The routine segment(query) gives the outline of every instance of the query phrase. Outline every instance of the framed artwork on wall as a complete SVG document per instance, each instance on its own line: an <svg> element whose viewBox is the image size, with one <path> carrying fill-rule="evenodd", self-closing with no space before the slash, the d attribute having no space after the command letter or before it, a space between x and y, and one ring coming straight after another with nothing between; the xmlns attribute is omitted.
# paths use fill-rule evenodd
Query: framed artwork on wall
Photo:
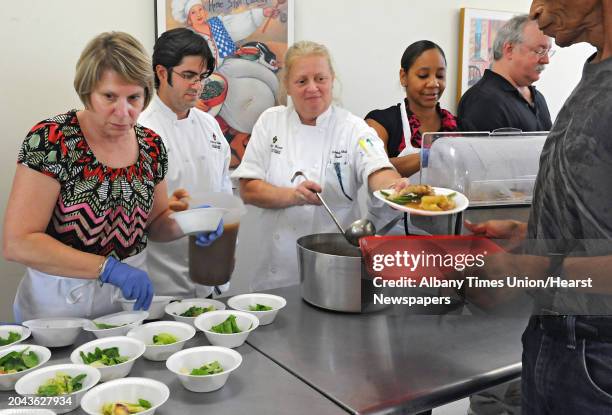
<svg viewBox="0 0 612 415"><path fill-rule="evenodd" d="M216 60L215 72L205 82L197 107L215 117L230 145L232 154L231 168L237 167L241 161L253 127L260 114L268 108L276 105L285 98L279 96L280 86L279 72L283 65L284 54L293 40L293 0L265 0L256 2L252 0L155 0L156 39L165 31L178 27L186 27L203 36L206 40Z"/></svg>
<svg viewBox="0 0 612 415"><path fill-rule="evenodd" d="M500 11L466 8L462 8L460 14L459 54L457 100L458 101L466 90L476 83L482 76L485 70L490 68L492 61L492 53L493 43L498 30L509 19L521 13L516 12Z"/></svg>

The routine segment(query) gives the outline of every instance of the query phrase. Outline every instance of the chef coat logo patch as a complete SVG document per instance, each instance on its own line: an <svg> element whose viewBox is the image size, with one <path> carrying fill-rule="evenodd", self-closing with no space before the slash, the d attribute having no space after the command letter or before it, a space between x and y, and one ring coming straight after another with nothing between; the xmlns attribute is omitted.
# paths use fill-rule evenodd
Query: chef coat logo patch
<svg viewBox="0 0 612 415"><path fill-rule="evenodd" d="M210 142L212 148L218 150L222 149L221 148L221 144L217 138L216 134L214 132L212 135L212 138Z"/></svg>
<svg viewBox="0 0 612 415"><path fill-rule="evenodd" d="M274 136L272 139L272 143L270 144L271 152L277 154L281 154L283 147L277 144L276 144L279 140L277 136Z"/></svg>

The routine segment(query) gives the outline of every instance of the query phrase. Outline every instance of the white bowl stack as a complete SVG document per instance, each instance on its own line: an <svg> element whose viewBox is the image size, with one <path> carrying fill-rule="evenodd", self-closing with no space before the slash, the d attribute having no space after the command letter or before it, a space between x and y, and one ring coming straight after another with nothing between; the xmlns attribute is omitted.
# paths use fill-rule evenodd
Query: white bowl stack
<svg viewBox="0 0 612 415"><path fill-rule="evenodd" d="M193 392L209 392L219 389L224 386L231 372L238 368L242 362L242 356L237 352L229 348L214 346L202 346L186 349L178 352L174 354L167 360L166 365L171 372L175 373L185 388ZM223 372L216 374L200 376L189 374L192 369L201 367L214 361L218 361L223 369Z"/></svg>
<svg viewBox="0 0 612 415"><path fill-rule="evenodd" d="M0 347L0 351L13 346L27 339L31 334L31 330L27 327L20 325L7 324L9 325L0 325L0 337L6 340L9 336L10 332L15 332L20 335L20 339L16 341L6 345Z"/></svg>
<svg viewBox="0 0 612 415"><path fill-rule="evenodd" d="M147 311L149 314L147 319L154 320L161 319L164 315L165 307L176 297L168 296L154 296L150 307ZM133 307L136 301L137 300L128 300L124 298L119 298L118 300L121 304L124 311L133 311Z"/></svg>
<svg viewBox="0 0 612 415"><path fill-rule="evenodd" d="M144 324L129 331L126 336L139 340L145 344L146 348L143 356L147 359L155 361L162 361L167 359L171 355L184 347L185 342L194 337L196 332L195 328L187 324L179 322L163 321L158 322L153 322ZM153 335L158 335L161 333L167 333L176 337L178 341L174 343L166 345L153 345Z"/></svg>
<svg viewBox="0 0 612 415"><path fill-rule="evenodd" d="M103 316L90 321L88 319L83 327L85 331L93 332L96 337L100 338L116 336L124 336L129 331L135 327L141 325L144 320L148 318L149 314L145 311L125 311ZM102 329L97 328L96 323L101 323L119 326L114 328Z"/></svg>
<svg viewBox="0 0 612 415"><path fill-rule="evenodd" d="M46 347L35 345L13 345L0 351L0 358L1 358L12 352L21 352L26 349L27 349L26 353L33 352L37 355L39 362L37 366L16 373L8 374L0 374L0 391L14 390L16 382L26 374L38 368L50 360L51 354L50 350Z"/></svg>
<svg viewBox="0 0 612 415"><path fill-rule="evenodd" d="M195 321L195 326L204 332L208 340L212 345L233 348L241 346L247 338L250 332L254 330L258 327L259 323L258 319L253 315L242 311L232 310L222 310L205 313L197 317ZM211 330L212 326L218 325L226 320L231 315L235 315L237 325L241 333L227 334L216 333Z"/></svg>
<svg viewBox="0 0 612 415"><path fill-rule="evenodd" d="M24 326L28 327L31 331L36 344L47 347L62 347L71 345L75 342L82 330L87 320L82 318L62 317L54 317L50 318L43 318L30 320L23 322Z"/></svg>
<svg viewBox="0 0 612 415"><path fill-rule="evenodd" d="M282 297L275 295L260 293L252 293L248 294L243 294L232 297L228 300L229 307L255 315L259 320L259 325L264 325L271 324L280 310L286 306L286 300ZM272 310L264 311L252 311L248 308L251 306L255 306L259 304L272 307Z"/></svg>
<svg viewBox="0 0 612 415"><path fill-rule="evenodd" d="M71 397L70 402L66 401L67 404L57 408L56 411L59 414L67 413L79 407L82 398L85 392L97 384L101 376L98 369L86 365L64 364L57 365L47 366L33 371L20 378L15 385L15 389L17 393L24 396L33 395L37 395L39 386L49 379L54 378L57 373L62 373L70 376L75 377L83 373L87 375L83 381L83 387L78 391L64 395L60 397Z"/></svg>
<svg viewBox="0 0 612 415"><path fill-rule="evenodd" d="M71 362L75 364L86 364L82 359L80 352L86 354L95 352L96 347L102 350L113 347L118 347L120 356L130 357L127 361L116 365L96 367L100 372L101 376L100 382L104 382L124 377L128 375L137 359L144 354L146 348L144 343L140 340L123 336L116 336L114 337L106 337L91 341L80 346L73 351L70 356Z"/></svg>
<svg viewBox="0 0 612 415"><path fill-rule="evenodd" d="M165 307L165 313L172 317L177 321L189 324L195 328L194 322L197 317L186 317L180 315L193 306L204 308L212 306L217 310L225 310L225 304L219 301L211 299L195 298L191 299L188 299L172 302Z"/></svg>
<svg viewBox="0 0 612 415"><path fill-rule="evenodd" d="M97 386L86 393L81 402L81 407L87 414L94 415L102 415L102 407L106 404L119 402L138 403L139 398L149 401L152 405L150 409L137 413L140 415L152 415L158 407L162 405L168 400L170 393L169 388L164 384L158 381L146 378L134 377L113 380Z"/></svg>

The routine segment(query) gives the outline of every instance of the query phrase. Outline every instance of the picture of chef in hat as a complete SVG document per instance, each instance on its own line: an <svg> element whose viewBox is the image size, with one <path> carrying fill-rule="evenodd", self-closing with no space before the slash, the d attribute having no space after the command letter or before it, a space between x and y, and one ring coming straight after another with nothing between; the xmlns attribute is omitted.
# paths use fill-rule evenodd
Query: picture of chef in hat
<svg viewBox="0 0 612 415"><path fill-rule="evenodd" d="M224 15L220 15L210 18L208 13L201 0L172 0L172 12L174 19L203 36L206 40L216 60L216 67L221 66L225 58L235 53L238 48L236 42L245 39L255 31L268 19L276 18L279 14L279 7L252 8L242 12Z"/></svg>

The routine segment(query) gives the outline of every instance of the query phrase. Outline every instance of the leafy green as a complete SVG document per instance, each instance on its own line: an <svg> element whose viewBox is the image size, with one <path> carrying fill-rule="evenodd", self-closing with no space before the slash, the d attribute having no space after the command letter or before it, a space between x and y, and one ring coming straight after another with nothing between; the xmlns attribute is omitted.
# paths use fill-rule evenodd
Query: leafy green
<svg viewBox="0 0 612 415"><path fill-rule="evenodd" d="M59 372L57 372L54 378L49 379L40 385L37 392L39 396L55 396L67 394L78 391L78 390L82 389L82 381L86 378L87 374L80 374L73 378L69 375Z"/></svg>
<svg viewBox="0 0 612 415"><path fill-rule="evenodd" d="M0 338L0 346L5 346L9 344L13 343L21 339L22 336L17 332L10 331L7 338L5 339L1 337Z"/></svg>
<svg viewBox="0 0 612 415"><path fill-rule="evenodd" d="M88 353L86 354L81 350L80 355L84 363L90 365L97 367L104 366L110 366L126 362L130 358L126 356L120 356L118 347L114 347L103 349L96 347L93 353Z"/></svg>
<svg viewBox="0 0 612 415"><path fill-rule="evenodd" d="M223 368L218 361L214 361L209 363L205 364L199 368L195 368L191 370L190 375L202 376L215 374L223 372Z"/></svg>
<svg viewBox="0 0 612 415"><path fill-rule="evenodd" d="M391 194L387 192L382 191L380 192L385 198L385 199L393 203L404 205L410 203L415 203L420 202L421 196L414 193L408 193L395 197L391 197Z"/></svg>
<svg viewBox="0 0 612 415"><path fill-rule="evenodd" d="M187 317L196 317L204 313L215 310L215 307L211 305L212 306L206 307L201 307L193 306L180 315L180 316Z"/></svg>
<svg viewBox="0 0 612 415"><path fill-rule="evenodd" d="M150 402L146 400L142 399L138 399L138 403L119 402L113 403L104 404L102 408L102 415L124 415L133 414L145 411L151 408L152 406Z"/></svg>
<svg viewBox="0 0 612 415"><path fill-rule="evenodd" d="M251 305L249 306L249 310L252 311L268 311L273 310L273 307L268 306L257 303L255 306Z"/></svg>
<svg viewBox="0 0 612 415"><path fill-rule="evenodd" d="M126 324L115 325L103 323L98 323L94 321L94 325L99 329L108 329L120 327L126 325Z"/></svg>
<svg viewBox="0 0 612 415"><path fill-rule="evenodd" d="M160 333L158 334L153 336L153 344L156 345L167 345L175 343L178 341L177 337L171 334L167 333Z"/></svg>
<svg viewBox="0 0 612 415"><path fill-rule="evenodd" d="M32 351L28 351L29 347L27 347L20 352L14 351L8 353L0 358L0 374L8 374L15 373L35 367L39 364L39 357Z"/></svg>
<svg viewBox="0 0 612 415"><path fill-rule="evenodd" d="M242 332L238 327L236 321L236 316L232 314L225 320L221 323L217 325L211 327L211 331L221 334L233 334Z"/></svg>

